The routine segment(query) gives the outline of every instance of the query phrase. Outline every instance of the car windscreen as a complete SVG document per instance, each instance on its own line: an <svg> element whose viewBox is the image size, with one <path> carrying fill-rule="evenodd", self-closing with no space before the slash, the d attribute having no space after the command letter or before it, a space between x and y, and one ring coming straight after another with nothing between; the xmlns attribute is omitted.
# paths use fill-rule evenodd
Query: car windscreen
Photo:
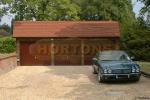
<svg viewBox="0 0 150 100"><path fill-rule="evenodd" d="M125 52L121 51L104 51L106 52L101 52L99 58L99 59L103 61L108 61L106 60L111 61L128 61L131 59L129 57Z"/></svg>

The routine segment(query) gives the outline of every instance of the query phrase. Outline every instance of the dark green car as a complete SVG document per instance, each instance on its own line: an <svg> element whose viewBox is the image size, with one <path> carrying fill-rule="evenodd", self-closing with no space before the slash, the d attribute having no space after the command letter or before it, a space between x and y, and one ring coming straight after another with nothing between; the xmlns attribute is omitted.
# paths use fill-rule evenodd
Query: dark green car
<svg viewBox="0 0 150 100"><path fill-rule="evenodd" d="M139 65L132 61L132 60L128 55L126 52L122 51L101 51L103 52L98 52L93 59L92 58L93 64L94 74L98 74L97 77L98 77L98 81L101 82L108 80L128 80L139 81L140 77L140 69Z"/></svg>

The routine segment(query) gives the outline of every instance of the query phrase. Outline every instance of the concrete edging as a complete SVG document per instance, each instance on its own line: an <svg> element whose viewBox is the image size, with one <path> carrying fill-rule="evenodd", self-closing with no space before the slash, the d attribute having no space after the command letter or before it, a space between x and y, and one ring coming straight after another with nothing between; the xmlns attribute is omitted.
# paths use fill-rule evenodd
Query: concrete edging
<svg viewBox="0 0 150 100"><path fill-rule="evenodd" d="M10 56L9 56L1 58L0 59L1 60L10 59L8 58L16 57L16 55L12 55Z"/></svg>

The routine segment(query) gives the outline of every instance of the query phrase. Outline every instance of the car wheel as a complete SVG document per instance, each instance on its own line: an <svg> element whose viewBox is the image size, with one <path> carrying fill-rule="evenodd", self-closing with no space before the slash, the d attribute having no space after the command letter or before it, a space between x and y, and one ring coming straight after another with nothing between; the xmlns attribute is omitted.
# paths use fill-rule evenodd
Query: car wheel
<svg viewBox="0 0 150 100"><path fill-rule="evenodd" d="M93 74L97 74L96 70L93 66Z"/></svg>
<svg viewBox="0 0 150 100"><path fill-rule="evenodd" d="M101 76L101 73L99 69L97 77L98 79L99 84L100 83L104 81Z"/></svg>
<svg viewBox="0 0 150 100"><path fill-rule="evenodd" d="M97 72L95 66L96 65L91 66L93 67L93 74L97 74Z"/></svg>

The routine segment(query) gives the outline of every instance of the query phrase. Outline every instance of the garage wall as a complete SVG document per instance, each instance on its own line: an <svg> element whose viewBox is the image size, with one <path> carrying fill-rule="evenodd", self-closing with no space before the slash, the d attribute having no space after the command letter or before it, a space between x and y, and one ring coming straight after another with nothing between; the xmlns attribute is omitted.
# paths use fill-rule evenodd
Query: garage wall
<svg viewBox="0 0 150 100"><path fill-rule="evenodd" d="M110 39L104 38L106 39L100 38L102 39L96 39L90 38L92 39L88 39L72 38L74 39L67 38L63 39L31 39L28 41L21 39L19 40L20 46L20 50L19 48L20 54L19 56L20 60L20 65L60 65L89 65L92 63L91 60L95 54L96 52L104 50L110 50L119 49L119 44L118 39L113 39L115 38Z"/></svg>

